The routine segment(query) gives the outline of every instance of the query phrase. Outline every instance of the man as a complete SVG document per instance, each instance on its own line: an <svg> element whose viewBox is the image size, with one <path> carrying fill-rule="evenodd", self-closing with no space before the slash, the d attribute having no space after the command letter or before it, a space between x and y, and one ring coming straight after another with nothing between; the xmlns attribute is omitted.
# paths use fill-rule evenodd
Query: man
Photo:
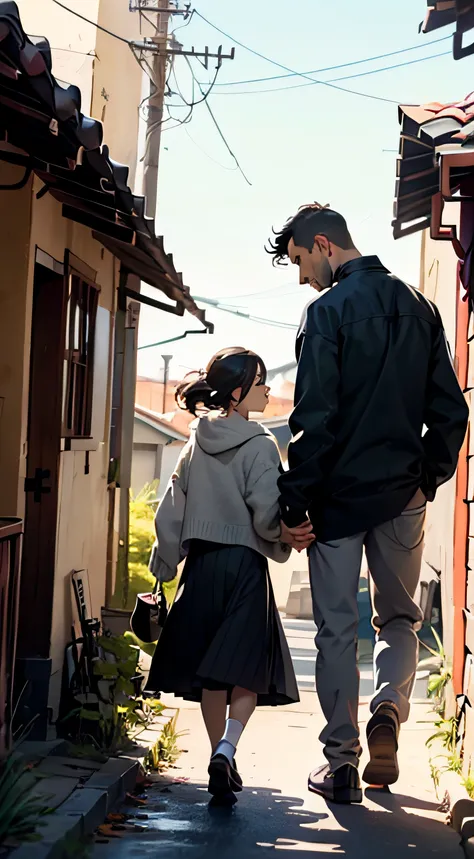
<svg viewBox="0 0 474 859"><path fill-rule="evenodd" d="M468 419L468 410L452 365L439 312L426 298L390 273L376 256L362 256L354 245L343 217L329 208L316 204L303 207L276 235L269 248L277 264L289 261L300 268L300 284L308 284L323 294L307 307L297 340L298 365L288 471L280 477L282 515L286 539L293 545L307 546L314 528L315 540L308 550L318 652L316 674L317 691L327 724L320 737L327 762L309 775L309 789L335 802L362 802L358 765L361 752L358 723L359 675L356 660L358 618L357 593L364 546L371 575L371 593L377 637L374 655L375 690L367 732L370 761L362 777L370 785L392 785L398 778L397 754L399 725L407 720L418 659L417 633L423 615L414 601L421 566L426 502L434 499L437 488L454 474Z"/></svg>

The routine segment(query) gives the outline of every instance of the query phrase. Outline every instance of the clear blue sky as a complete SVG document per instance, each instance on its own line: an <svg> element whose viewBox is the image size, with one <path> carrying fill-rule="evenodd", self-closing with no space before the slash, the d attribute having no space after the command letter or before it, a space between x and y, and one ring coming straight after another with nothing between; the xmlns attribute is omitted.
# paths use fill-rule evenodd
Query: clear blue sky
<svg viewBox="0 0 474 859"><path fill-rule="evenodd" d="M191 124L163 132L157 226L192 292L239 304L252 314L297 324L304 306L314 293L306 287L298 287L296 268L273 269L263 247L273 225L278 228L302 204L316 200L344 213L360 252L377 254L396 274L418 285L420 235L393 241L391 229L396 153L399 140L398 105L363 98L318 85L265 94L225 95L219 93L305 83L300 77L238 87L216 87L209 102L229 143L253 185L249 187L234 166L203 104L195 108ZM298 0L294 14L288 0L254 1L199 0L198 11L238 40L295 70L304 71L340 64L417 45L424 48L378 61L316 75L324 81L445 52L447 56L345 81L338 85L404 103L461 100L471 89L471 60L453 61L450 40L430 45L431 41L449 35L449 28L424 37L417 30L426 10L426 0L399 0L395 3L345 0ZM245 322L208 308L207 315L217 326L214 337L190 337L168 347L139 351L139 374L159 377L162 351L174 355L173 376L203 365L211 354L224 345L245 345L260 352L270 367L292 360L294 333ZM282 74L276 67L237 47L235 61L225 61L218 83ZM140 335L140 345L174 336L195 324L188 314L180 321L143 307ZM233 44L195 16L190 25L176 34L185 47L229 49ZM184 59L177 59L175 69L181 90L191 98L190 76ZM267 290L266 295L246 299L237 297ZM213 66L207 74L202 68L200 80L212 78ZM185 118L185 111L173 108L174 115Z"/></svg>

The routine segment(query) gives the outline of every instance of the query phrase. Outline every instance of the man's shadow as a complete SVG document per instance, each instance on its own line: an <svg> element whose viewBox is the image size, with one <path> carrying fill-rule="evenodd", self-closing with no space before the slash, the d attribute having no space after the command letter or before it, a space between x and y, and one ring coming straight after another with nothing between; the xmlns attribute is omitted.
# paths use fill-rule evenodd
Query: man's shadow
<svg viewBox="0 0 474 859"><path fill-rule="evenodd" d="M410 856L412 850L416 849L423 854L437 853L447 859L458 857L459 845L459 838L455 832L433 815L439 812L440 803L395 793L388 790L366 788L364 795L364 803L360 806L328 805L333 816L341 828L347 831L347 836L353 835L357 840L362 839L364 844L364 852L360 854L365 859L375 859L385 852L386 858ZM372 805L378 805L377 810L364 804L369 801Z"/></svg>

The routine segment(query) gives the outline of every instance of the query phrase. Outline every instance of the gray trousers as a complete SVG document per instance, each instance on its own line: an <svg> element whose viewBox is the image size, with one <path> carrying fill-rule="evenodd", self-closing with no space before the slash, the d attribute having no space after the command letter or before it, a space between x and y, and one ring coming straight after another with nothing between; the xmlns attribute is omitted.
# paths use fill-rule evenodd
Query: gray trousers
<svg viewBox="0 0 474 859"><path fill-rule="evenodd" d="M317 627L316 644L318 651L316 667L316 688L327 724L320 737L326 757L333 770L345 762L357 764L361 753L358 722L359 674L357 663L357 643L358 617L357 595L364 547L366 552L370 575L370 590L376 639L374 654L374 677L375 693L371 703L371 713L382 702L389 701L396 705L402 723L407 720L418 660L418 640L416 632L423 618L421 611L413 599L419 580L423 548L425 506L405 510L402 515L369 531L327 543L316 542L309 551L311 585L315 623Z"/></svg>

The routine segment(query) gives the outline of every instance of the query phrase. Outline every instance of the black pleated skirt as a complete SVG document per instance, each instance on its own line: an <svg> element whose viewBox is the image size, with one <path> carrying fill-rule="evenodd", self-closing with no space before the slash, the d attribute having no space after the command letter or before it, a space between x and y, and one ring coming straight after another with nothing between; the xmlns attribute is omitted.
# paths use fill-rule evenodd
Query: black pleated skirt
<svg viewBox="0 0 474 859"><path fill-rule="evenodd" d="M203 689L226 690L229 696L235 686L257 693L257 706L274 706L294 703L300 701L290 653L275 603L266 559L254 550L241 546L229 546L201 541L192 541L176 598L168 616L154 655L147 684L148 691L172 693L187 700L200 701Z"/></svg>

